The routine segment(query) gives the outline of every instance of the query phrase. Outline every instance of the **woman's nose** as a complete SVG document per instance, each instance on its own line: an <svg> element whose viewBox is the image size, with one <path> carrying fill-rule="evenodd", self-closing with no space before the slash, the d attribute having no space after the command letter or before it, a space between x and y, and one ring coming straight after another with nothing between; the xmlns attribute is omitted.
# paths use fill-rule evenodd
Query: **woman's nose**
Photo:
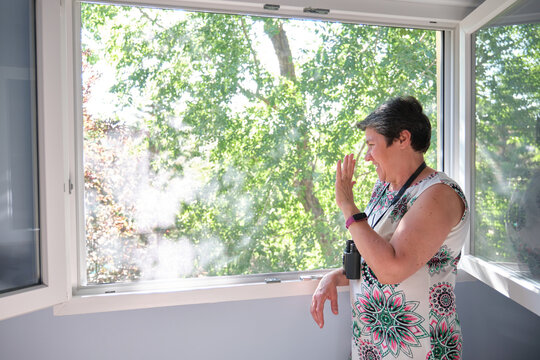
<svg viewBox="0 0 540 360"><path fill-rule="evenodd" d="M367 151L365 157L364 155L364 160L367 161L371 161L372 159L370 151Z"/></svg>

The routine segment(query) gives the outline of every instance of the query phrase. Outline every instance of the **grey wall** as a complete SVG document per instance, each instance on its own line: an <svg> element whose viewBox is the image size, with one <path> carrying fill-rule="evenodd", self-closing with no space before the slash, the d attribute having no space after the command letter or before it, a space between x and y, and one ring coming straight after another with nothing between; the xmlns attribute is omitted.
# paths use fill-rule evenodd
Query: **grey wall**
<svg viewBox="0 0 540 360"><path fill-rule="evenodd" d="M334 317L327 309L325 329L321 330L312 322L309 312L310 296L173 307L142 310L57 317L53 316L51 308L0 322L0 359L5 360L139 359L264 360L312 359L317 360L348 359L349 351L350 327L347 293L340 293L340 314ZM458 309L463 327L465 360L536 359L540 353L540 318L478 281L458 283L457 290Z"/></svg>
<svg viewBox="0 0 540 360"><path fill-rule="evenodd" d="M341 293L339 316L328 314L325 327L322 331L312 322L309 312L310 296L305 296L263 300L208 304L82 315L55 317L49 309L11 319L0 321L0 359L4 360L123 359L159 359L234 360L327 359L348 359L350 344L350 328L347 293Z"/></svg>
<svg viewBox="0 0 540 360"><path fill-rule="evenodd" d="M456 300L464 338L463 355L463 360L529 360L540 359L540 317L479 281L457 283L456 289Z"/></svg>

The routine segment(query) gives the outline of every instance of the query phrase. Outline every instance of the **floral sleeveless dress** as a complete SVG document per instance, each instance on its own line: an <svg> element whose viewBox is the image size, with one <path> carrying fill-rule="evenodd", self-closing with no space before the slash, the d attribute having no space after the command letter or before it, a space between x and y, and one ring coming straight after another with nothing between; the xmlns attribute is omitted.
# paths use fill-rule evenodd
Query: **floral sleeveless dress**
<svg viewBox="0 0 540 360"><path fill-rule="evenodd" d="M386 285L379 283L375 275L363 259L361 266L361 280L350 280L350 293L353 319L352 359L461 359L462 338L460 324L457 316L454 290L458 264L464 242L469 230L469 209L464 195L457 183L441 172L436 172L409 187L398 202L385 212L399 191L389 191L383 182L377 181L370 201L365 211L369 216L368 220L371 226L382 216L374 230L385 239L390 240L400 221L419 196L430 186L441 183L450 186L461 197L465 204L465 210L462 219L452 230L436 254L419 270L400 284Z"/></svg>

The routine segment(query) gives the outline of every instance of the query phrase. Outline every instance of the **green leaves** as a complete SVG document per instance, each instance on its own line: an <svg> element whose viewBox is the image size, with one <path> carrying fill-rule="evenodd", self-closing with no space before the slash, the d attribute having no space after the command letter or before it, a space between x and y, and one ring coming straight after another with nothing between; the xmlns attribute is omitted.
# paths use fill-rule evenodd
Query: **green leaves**
<svg viewBox="0 0 540 360"><path fill-rule="evenodd" d="M312 269L339 266L346 233L334 199L335 163L347 153L358 152L362 147L364 134L353 125L391 96L410 94L420 97L434 122L436 111L436 75L435 32L356 25L204 13L190 13L167 10L85 4L82 15L84 60L92 71L100 73L114 69L114 80L108 96L115 102L118 118L127 135L137 139L139 159L130 159L141 173L138 185L128 184L136 199L145 197L142 189L157 182L175 200L174 222L165 226L157 221L150 232L138 230L140 208L121 207L135 230L118 234L149 250L162 243L176 243L189 248L193 258L178 276L228 275ZM113 141L106 132L87 139L91 151L86 167L99 162L103 143ZM368 201L375 174L359 180L357 198L360 207ZM111 273L126 271L134 278L146 276L143 265L135 273L127 262L112 267ZM116 186L105 187L114 201L108 206L138 202L113 192ZM107 258L97 256L99 248L92 247L93 268L108 269ZM192 184L188 195L179 196L172 190L177 182ZM117 182L126 175L119 168L108 170L116 175L110 179L100 178L103 183ZM100 121L97 109L88 109L87 122ZM367 173L371 169L360 160L358 173ZM94 83L87 82L91 98Z"/></svg>
<svg viewBox="0 0 540 360"><path fill-rule="evenodd" d="M475 248L476 254L487 257L492 260L516 262L519 258L509 239L512 234L508 232L508 215L516 205L515 199L522 197L540 164L539 159L540 150L535 131L538 127L540 95L538 88L540 77L540 35L538 23L518 25L489 27L477 31L476 38L476 186L476 235Z"/></svg>

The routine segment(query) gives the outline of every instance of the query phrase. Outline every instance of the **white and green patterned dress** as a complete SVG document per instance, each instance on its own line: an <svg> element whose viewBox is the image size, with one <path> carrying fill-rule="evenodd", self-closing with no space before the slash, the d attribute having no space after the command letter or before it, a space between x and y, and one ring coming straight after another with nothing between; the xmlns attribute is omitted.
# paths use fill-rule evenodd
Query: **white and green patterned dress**
<svg viewBox="0 0 540 360"><path fill-rule="evenodd" d="M371 226L384 214L374 230L385 239L390 240L401 219L419 196L432 185L442 183L452 187L465 203L465 211L461 220L451 231L438 251L424 266L400 284L386 285L379 283L375 275L363 259L361 266L361 280L350 280L350 291L353 319L352 359L460 359L462 342L461 330L457 314L454 290L458 263L463 245L469 229L469 211L465 197L458 184L442 172L436 172L409 187L398 202L385 213L392 200L398 191L388 191L385 183L377 181L370 201L366 208L366 212L369 216L368 220Z"/></svg>

